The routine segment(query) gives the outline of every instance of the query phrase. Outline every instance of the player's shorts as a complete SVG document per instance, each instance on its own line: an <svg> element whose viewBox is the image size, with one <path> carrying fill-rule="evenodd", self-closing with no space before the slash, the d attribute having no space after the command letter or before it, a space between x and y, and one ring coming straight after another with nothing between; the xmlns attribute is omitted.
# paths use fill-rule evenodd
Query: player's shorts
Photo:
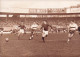
<svg viewBox="0 0 80 57"><path fill-rule="evenodd" d="M24 33L24 29L20 29L19 32L20 33Z"/></svg>
<svg viewBox="0 0 80 57"><path fill-rule="evenodd" d="M46 37L44 36L48 35L48 31L43 30L42 35L42 37Z"/></svg>
<svg viewBox="0 0 80 57"><path fill-rule="evenodd" d="M69 30L70 35L71 34L74 34L75 32L75 30Z"/></svg>

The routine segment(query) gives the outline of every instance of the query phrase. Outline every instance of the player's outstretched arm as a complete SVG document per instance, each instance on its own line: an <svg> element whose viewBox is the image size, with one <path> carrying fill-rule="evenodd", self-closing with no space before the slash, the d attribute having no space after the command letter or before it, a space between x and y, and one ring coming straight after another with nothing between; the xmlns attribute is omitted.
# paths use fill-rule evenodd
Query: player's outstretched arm
<svg viewBox="0 0 80 57"><path fill-rule="evenodd" d="M52 25L48 25L51 27L51 31L53 31L53 29Z"/></svg>
<svg viewBox="0 0 80 57"><path fill-rule="evenodd" d="M70 28L68 25L67 27L68 33L70 29Z"/></svg>

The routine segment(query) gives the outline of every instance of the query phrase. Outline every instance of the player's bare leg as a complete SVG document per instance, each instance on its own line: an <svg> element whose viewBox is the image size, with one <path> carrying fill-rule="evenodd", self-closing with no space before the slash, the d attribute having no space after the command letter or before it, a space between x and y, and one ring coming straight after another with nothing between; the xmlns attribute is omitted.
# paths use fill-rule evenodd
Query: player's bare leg
<svg viewBox="0 0 80 57"><path fill-rule="evenodd" d="M44 34L42 37L43 42L45 43L45 37L49 36Z"/></svg>
<svg viewBox="0 0 80 57"><path fill-rule="evenodd" d="M74 37L72 36L74 35L69 33L67 43L69 43L70 42L72 37Z"/></svg>
<svg viewBox="0 0 80 57"><path fill-rule="evenodd" d="M45 44L45 37L47 36L43 31L42 35L42 39Z"/></svg>
<svg viewBox="0 0 80 57"><path fill-rule="evenodd" d="M42 37L43 42L45 43L45 37L49 36L47 35L46 35Z"/></svg>
<svg viewBox="0 0 80 57"><path fill-rule="evenodd" d="M18 40L25 34L23 33L19 33L18 36Z"/></svg>
<svg viewBox="0 0 80 57"><path fill-rule="evenodd" d="M42 37L43 42L45 43L45 39L44 38L46 37Z"/></svg>
<svg viewBox="0 0 80 57"><path fill-rule="evenodd" d="M24 29L24 34L26 34L26 29Z"/></svg>
<svg viewBox="0 0 80 57"><path fill-rule="evenodd" d="M33 38L34 33L32 31L29 39L30 40L34 39Z"/></svg>
<svg viewBox="0 0 80 57"><path fill-rule="evenodd" d="M37 30L35 33L36 36L38 36Z"/></svg>
<svg viewBox="0 0 80 57"><path fill-rule="evenodd" d="M19 31L18 32L18 41L20 38L22 33Z"/></svg>

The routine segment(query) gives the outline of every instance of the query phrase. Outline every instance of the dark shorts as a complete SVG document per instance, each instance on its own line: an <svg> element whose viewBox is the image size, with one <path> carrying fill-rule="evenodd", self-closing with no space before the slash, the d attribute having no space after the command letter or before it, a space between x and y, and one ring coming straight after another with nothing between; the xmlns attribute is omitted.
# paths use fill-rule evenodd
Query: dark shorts
<svg viewBox="0 0 80 57"><path fill-rule="evenodd" d="M75 30L69 30L70 35L71 34L74 34L75 32Z"/></svg>

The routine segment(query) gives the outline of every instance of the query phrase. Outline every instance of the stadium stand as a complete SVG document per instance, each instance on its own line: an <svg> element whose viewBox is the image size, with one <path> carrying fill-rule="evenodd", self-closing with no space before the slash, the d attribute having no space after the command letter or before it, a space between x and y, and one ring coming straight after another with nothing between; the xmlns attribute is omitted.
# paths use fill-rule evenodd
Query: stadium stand
<svg viewBox="0 0 80 57"><path fill-rule="evenodd" d="M54 27L52 28L58 28L56 29L62 28L63 30L66 29L67 29L67 24L68 26L69 22L73 20L79 25L79 20L80 22L79 18L80 19L79 13L64 13L50 14L51 13L47 14L31 14L17 13L2 13L3 16L3 14L10 15L8 14L13 14L13 16L12 17L6 16L8 17L0 17L0 27L12 27L15 25L19 25L21 22L25 22L23 23L25 24L27 29L31 28L30 27L33 22L37 22L40 26L41 25L43 20L47 20L49 23L50 24ZM27 17L20 17L20 15L25 15L23 16L27 15L25 16L30 15L36 15L36 17L29 16ZM1 15L1 14L0 13L0 15ZM15 14L15 15L14 16L14 14ZM40 16L39 17L39 15L40 15ZM41 17L41 15L42 15L42 16ZM11 29L12 29L13 28L11 28ZM60 29L60 30L61 30L62 29Z"/></svg>

